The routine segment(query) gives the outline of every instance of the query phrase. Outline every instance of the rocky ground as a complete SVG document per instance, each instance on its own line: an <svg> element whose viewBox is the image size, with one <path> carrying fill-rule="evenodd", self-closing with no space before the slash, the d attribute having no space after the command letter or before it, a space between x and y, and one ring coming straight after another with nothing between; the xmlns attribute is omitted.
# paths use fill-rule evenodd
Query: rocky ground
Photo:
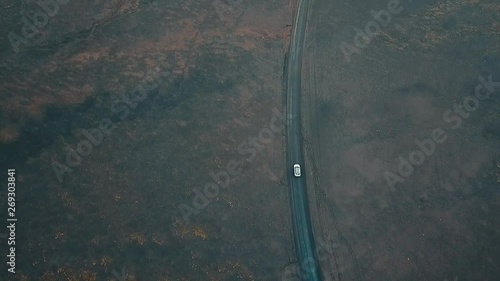
<svg viewBox="0 0 500 281"><path fill-rule="evenodd" d="M498 14L500 6L496 1L404 1L393 7L390 20L386 17L376 24L372 13L391 9L391 1L358 1L315 1L308 33L303 98L308 177L312 203L318 237L331 240L338 248L323 265L330 277L338 280L497 280L500 275L500 249L497 242L500 226L496 215L500 209L500 133L499 129L500 89L497 85L492 94L479 78L492 75L494 81L500 81L499 30ZM479 95L482 99L476 98L476 89L481 84Z"/></svg>
<svg viewBox="0 0 500 281"><path fill-rule="evenodd" d="M154 1L123 0L119 1L71 1L51 10L46 23L41 18L35 19L37 26L30 26L36 13L43 9L33 1L4 1L0 14L3 29L0 35L0 57L3 63L0 70L0 161L8 167L16 166L18 177L18 249L17 280L278 280L285 266L294 259L290 237L288 200L284 177L283 135L279 132L253 146L248 138L258 137L283 109L283 64L294 6L286 1ZM233 159L241 170L227 185L223 176L219 178L220 193L207 201L202 199L195 213L185 220L179 206L192 206L198 190L215 181L211 175L225 172Z"/></svg>

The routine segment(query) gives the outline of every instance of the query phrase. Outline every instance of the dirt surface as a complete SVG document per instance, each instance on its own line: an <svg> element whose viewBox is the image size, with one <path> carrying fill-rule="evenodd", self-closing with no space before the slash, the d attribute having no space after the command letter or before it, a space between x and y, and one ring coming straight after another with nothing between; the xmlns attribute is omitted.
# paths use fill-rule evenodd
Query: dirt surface
<svg viewBox="0 0 500 281"><path fill-rule="evenodd" d="M497 240L500 233L500 222L496 216L500 210L500 133L499 129L500 88L483 100L464 118L452 112L455 104L463 104L464 99L474 107L475 88L482 84L478 78L492 76L494 81L500 81L499 30L498 12L500 5L494 1L401 1L402 12L392 15L392 21L347 60L341 48L343 42L353 45L357 30L374 20L369 11L388 10L388 1L326 1L316 0L312 9L306 49L303 101L304 131L307 157L306 170L308 175L316 237L331 241L337 248L323 265L329 280L457 280L497 280L500 275L500 249ZM402 157L408 161L413 151L419 149L416 143L432 139L436 128L441 139L447 138L425 154L422 163L414 165L413 172L398 172ZM399 177L395 184L389 184L386 177L390 173ZM487 95L483 86L480 93Z"/></svg>
<svg viewBox="0 0 500 281"><path fill-rule="evenodd" d="M9 42L8 32L21 33L24 15L30 17L41 8L31 1L6 1L0 14L5 28L1 33L0 57L3 63L0 73L0 149L2 166L16 167L18 178L18 257L16 280L279 280L284 267L294 259L290 230L288 200L284 177L283 134L277 133L269 143L262 144L252 161L240 153L239 146L268 127L276 112L283 112L283 64L294 6L287 1L228 1L232 6L222 1L71 1L60 9L28 44L20 44L17 53ZM231 160L241 162L241 172L205 207L186 221L178 207L182 204L191 206L196 194L193 189L215 181L210 174L222 172ZM89 151L81 144L90 140L85 134L103 127L111 128ZM142 98L137 98L137 85L152 85ZM87 155L75 158L75 150Z"/></svg>

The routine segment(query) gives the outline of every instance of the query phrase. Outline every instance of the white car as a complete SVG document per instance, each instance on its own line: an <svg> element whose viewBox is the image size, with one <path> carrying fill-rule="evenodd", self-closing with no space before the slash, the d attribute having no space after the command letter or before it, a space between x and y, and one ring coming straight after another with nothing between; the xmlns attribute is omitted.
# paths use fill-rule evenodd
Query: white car
<svg viewBox="0 0 500 281"><path fill-rule="evenodd" d="M301 168L299 164L294 164L293 169L294 167L294 176L296 177L300 177L301 175Z"/></svg>

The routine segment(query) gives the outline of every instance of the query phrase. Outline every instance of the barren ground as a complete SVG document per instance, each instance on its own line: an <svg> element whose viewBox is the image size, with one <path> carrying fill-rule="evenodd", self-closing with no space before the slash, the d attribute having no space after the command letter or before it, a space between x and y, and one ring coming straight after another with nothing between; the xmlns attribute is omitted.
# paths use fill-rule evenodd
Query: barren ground
<svg viewBox="0 0 500 281"><path fill-rule="evenodd" d="M388 1L326 1L316 0L314 4L309 28L303 100L308 176L312 203L317 236L328 237L340 246L324 265L336 280L492 280L498 280L500 255L498 240L500 225L497 215L500 210L500 141L499 121L500 103L499 88L462 122L461 126L455 129L443 119L443 114L469 95L473 95L480 75L487 77L491 72L495 81L500 81L498 2L492 1L402 1L403 12L393 16L392 22L348 63L340 48L342 42L352 44L357 28L363 29L372 18L369 11L386 9ZM434 152L401 183L397 183L392 192L383 176L386 171L397 173L399 156L407 158L417 147L414 141L429 138L435 128L443 128L448 141L437 145Z"/></svg>
<svg viewBox="0 0 500 281"><path fill-rule="evenodd" d="M212 1L72 1L59 11L34 39L31 46L23 46L17 54L13 51L6 36L10 30L20 33L23 15L31 15L40 8L30 1L6 1L1 12L4 29L1 34L0 57L4 63L0 71L0 149L2 165L15 166L18 172L18 230L18 280L114 280L127 274L129 280L278 280L284 267L294 258L290 233L287 191L284 182L283 135L276 135L213 201L187 224L178 209L179 204L191 204L194 189L213 181L209 174L223 170L230 160L241 161L244 157L238 153L238 145L268 126L275 108L282 112L282 83L283 63L294 6L287 1L243 1L240 5L221 10ZM112 132L59 181L52 167L54 161L65 165L68 148L75 150L84 137L81 130L95 128L107 117L116 126ZM149 69L168 73L124 119L113 108L121 98L143 82Z"/></svg>

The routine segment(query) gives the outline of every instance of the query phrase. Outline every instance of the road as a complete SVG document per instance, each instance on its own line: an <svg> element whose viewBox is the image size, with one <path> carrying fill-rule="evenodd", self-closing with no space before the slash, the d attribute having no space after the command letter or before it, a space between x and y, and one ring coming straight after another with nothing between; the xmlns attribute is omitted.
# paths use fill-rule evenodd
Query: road
<svg viewBox="0 0 500 281"><path fill-rule="evenodd" d="M287 106L287 127L286 131L287 151L287 177L291 194L290 198L294 239L297 257L303 273L303 279L309 281L321 280L321 276L315 255L315 246L308 204L305 169L302 142L300 110L300 105L302 62L302 54L306 29L309 4L309 0L300 0L293 30L287 62L286 68L287 76L286 84ZM298 178L294 177L292 168L295 163L299 163L302 168L302 176Z"/></svg>

